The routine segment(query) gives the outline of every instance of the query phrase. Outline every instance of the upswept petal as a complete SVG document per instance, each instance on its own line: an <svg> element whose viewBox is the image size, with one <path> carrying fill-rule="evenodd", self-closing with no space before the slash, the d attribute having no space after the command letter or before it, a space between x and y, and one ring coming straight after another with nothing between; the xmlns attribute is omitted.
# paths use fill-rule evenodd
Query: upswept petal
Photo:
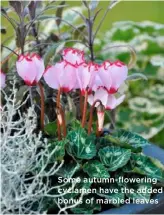
<svg viewBox="0 0 164 215"><path fill-rule="evenodd" d="M35 64L37 69L37 73L35 79L36 83L37 81L38 83L41 78L43 74L45 69L44 62L42 58L36 54L35 54L31 57Z"/></svg>
<svg viewBox="0 0 164 215"><path fill-rule="evenodd" d="M34 81L37 74L37 69L35 64L29 56L29 55L24 56L22 55L21 55L16 63L16 65L17 71L20 77L25 81L27 85L32 85Z"/></svg>
<svg viewBox="0 0 164 215"><path fill-rule="evenodd" d="M94 102L94 98L93 94L90 94L88 97L88 103L92 106Z"/></svg>
<svg viewBox="0 0 164 215"><path fill-rule="evenodd" d="M6 82L6 74L2 72L4 71L0 70L0 89L3 89L6 85L5 80Z"/></svg>
<svg viewBox="0 0 164 215"><path fill-rule="evenodd" d="M83 63L84 63L85 59L84 61L84 52L80 50L72 48L66 48L65 50L64 48L62 55L63 55L63 59L67 62L73 65L79 65Z"/></svg>
<svg viewBox="0 0 164 215"><path fill-rule="evenodd" d="M109 93L108 98L107 104L105 108L109 110L115 109L116 107L124 101L125 97L125 95L120 96L122 97L117 98L113 95L110 95Z"/></svg>
<svg viewBox="0 0 164 215"><path fill-rule="evenodd" d="M89 71L88 65L84 63L80 65L79 65L76 70L77 79L79 87L82 93L86 93L85 92L87 88L91 77L91 73Z"/></svg>
<svg viewBox="0 0 164 215"><path fill-rule="evenodd" d="M76 69L78 69L74 66L64 61L60 61L62 62L58 63L58 70L60 70L59 73L59 84L61 88L62 91L64 92L68 92L74 89L75 89L75 88L77 84Z"/></svg>
<svg viewBox="0 0 164 215"><path fill-rule="evenodd" d="M90 74L90 79L88 85L89 90L92 91L93 91L93 88L96 88L95 82L96 78L96 76L98 72L99 65L95 63L91 62L87 64L89 65L88 66Z"/></svg>
<svg viewBox="0 0 164 215"><path fill-rule="evenodd" d="M116 99L114 95L110 95L109 93L107 103L105 107L105 109L110 110L114 109L115 108L117 103Z"/></svg>
<svg viewBox="0 0 164 215"><path fill-rule="evenodd" d="M56 70L55 66L49 66L45 71L44 76L43 76L45 81L49 86L50 87L54 89L59 89L58 73L58 70Z"/></svg>
<svg viewBox="0 0 164 215"><path fill-rule="evenodd" d="M108 67L109 72L111 76L112 81L111 86L111 93L114 92L116 92L118 89L123 83L126 79L128 74L128 69L126 65L120 61L115 61L112 65Z"/></svg>
<svg viewBox="0 0 164 215"><path fill-rule="evenodd" d="M122 96L118 98L116 102L116 106L120 105L124 100L125 99L125 95L122 95Z"/></svg>
<svg viewBox="0 0 164 215"><path fill-rule="evenodd" d="M101 88L99 89L95 92L94 99L94 103L96 100L100 100L104 106L106 106L108 99L108 93L105 89ZM96 105L96 108L99 104L100 103L96 103L95 107Z"/></svg>
<svg viewBox="0 0 164 215"><path fill-rule="evenodd" d="M36 54L33 54L31 57L28 53L27 55L20 55L16 63L16 65L17 71L20 77L24 80L26 84L30 86L35 84L39 81L43 74L45 69L43 60Z"/></svg>
<svg viewBox="0 0 164 215"><path fill-rule="evenodd" d="M110 91L111 85L112 83L111 74L110 74L108 69L106 67L105 69L105 64L102 64L100 67L99 72L98 73L103 85L104 86L100 86L103 87L108 91Z"/></svg>
<svg viewBox="0 0 164 215"><path fill-rule="evenodd" d="M91 86L92 91L94 91L94 92L98 90L100 88L102 88L103 84L103 83L100 77L98 71L95 76L95 79L93 83L93 86Z"/></svg>

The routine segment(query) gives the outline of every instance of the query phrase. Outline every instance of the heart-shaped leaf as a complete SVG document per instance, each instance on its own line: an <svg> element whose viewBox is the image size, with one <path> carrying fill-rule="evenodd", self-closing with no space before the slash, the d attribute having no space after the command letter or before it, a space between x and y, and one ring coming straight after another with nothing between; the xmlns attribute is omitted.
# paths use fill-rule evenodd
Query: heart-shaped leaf
<svg viewBox="0 0 164 215"><path fill-rule="evenodd" d="M136 154L132 153L132 156L130 161L126 167L122 169L125 171L123 172L134 172L143 175L147 175L149 177L158 179L160 181L164 181L164 165L162 165L159 161L157 162L156 160L142 154Z"/></svg>
<svg viewBox="0 0 164 215"><path fill-rule="evenodd" d="M68 133L67 138L69 142L67 145L67 152L71 155L77 158L82 159L92 159L96 154L95 138L96 137L92 135L88 136L84 129L80 128L79 129L71 131Z"/></svg>
<svg viewBox="0 0 164 215"><path fill-rule="evenodd" d="M126 165L129 160L131 155L131 151L130 149L126 149L118 147L112 146L110 147L108 146L99 150L98 154L102 163L106 166L107 166L110 171L115 171L119 168L124 167L122 166Z"/></svg>
<svg viewBox="0 0 164 215"><path fill-rule="evenodd" d="M116 144L117 145L124 146L124 144L125 144L130 147L130 146L136 148L143 147L147 145L149 145L149 144L148 140L145 139L139 135L135 133L121 129L119 130L115 131L117 132L112 133L112 135L109 135L104 138L108 139L111 142Z"/></svg>
<svg viewBox="0 0 164 215"><path fill-rule="evenodd" d="M109 178L110 176L107 170L102 163L96 160L92 160L94 161L89 161L84 164L83 167L84 172L85 172L90 176L88 177L95 178L93 177L98 178Z"/></svg>

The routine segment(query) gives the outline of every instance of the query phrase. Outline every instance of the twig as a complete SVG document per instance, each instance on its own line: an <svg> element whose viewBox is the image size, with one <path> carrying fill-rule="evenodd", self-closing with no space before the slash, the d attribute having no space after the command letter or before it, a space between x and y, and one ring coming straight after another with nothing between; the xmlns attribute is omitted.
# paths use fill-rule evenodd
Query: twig
<svg viewBox="0 0 164 215"><path fill-rule="evenodd" d="M9 50L16 55L19 56L15 51L3 45L1 45L2 47L8 49Z"/></svg>

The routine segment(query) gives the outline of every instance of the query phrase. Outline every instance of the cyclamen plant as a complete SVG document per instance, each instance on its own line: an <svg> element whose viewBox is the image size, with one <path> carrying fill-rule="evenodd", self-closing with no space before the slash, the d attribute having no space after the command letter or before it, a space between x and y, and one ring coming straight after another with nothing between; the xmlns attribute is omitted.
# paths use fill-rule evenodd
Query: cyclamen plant
<svg viewBox="0 0 164 215"><path fill-rule="evenodd" d="M100 11L95 11L99 1L82 1L88 13L88 18L81 13L76 11L84 21L88 36L82 34L83 42L89 52L71 47L63 48L60 52L61 60L56 60L48 66L45 62L45 57L41 48L38 49L39 54L28 51L26 54L24 47L26 41L26 37L31 26L38 47L41 46L35 26L35 21L37 20L36 9L37 5L36 1L31 1L29 5L23 9L19 7L22 3L18 3L12 4L11 0L10 3L20 17L20 22L16 29L17 36L21 37L20 44L21 53L17 54L18 58L16 62L16 67L18 75L22 78L31 91L32 86L39 86L41 99L40 105L41 113L40 119L41 123L42 136L47 137L47 141L42 143L36 150L36 154L35 167L30 168L23 178L25 178L24 187L28 187L32 178L40 179L32 182L37 187L42 186L43 190L42 205L43 210L38 212L45 213L49 213L52 208L54 213L70 212L76 214L90 214L104 210L104 204L97 204L96 200L99 198L123 201L127 198L134 199L142 198L148 200L152 197L150 193L137 193L138 189L142 188L149 189L157 186L152 183L139 183L134 185L134 194L122 193L121 189L133 186L132 184L118 183L117 179L120 177L155 178L160 184L164 182L164 168L162 164L142 153L142 148L150 143L147 140L132 132L114 128L114 130L109 129L104 133L105 111L112 111L125 100L125 93L119 90L129 78L128 73L128 69L132 66L131 62L127 65L117 59L113 62L107 59L103 62L97 63L97 56L94 52L94 41L99 30L107 13L118 2L112 0L99 23L94 33L93 28L94 22ZM72 93L73 92L79 93L80 106L79 110L81 118L72 122L66 122L65 110L62 104L61 97ZM47 89L51 88L57 91L57 97L54 104L54 113L56 110L56 120L57 130L53 123L51 135L46 129L47 125L46 117L44 94ZM102 182L101 186L105 188L118 188L118 194L104 193L99 192L100 184L91 179L109 179L113 177L115 181L113 184ZM62 184L58 181L59 177L63 179L80 179L79 183L65 182ZM88 189L96 188L96 193L85 192L79 193L74 191L81 189ZM5 75L1 70L1 88L5 88ZM29 13L31 22L25 25L25 11ZM29 204L29 211L37 210L37 204ZM87 197L94 200L93 204L87 205L85 201ZM94 122L95 118L94 113L95 109L97 114L96 130ZM9 136L15 135L14 129L10 129ZM60 168L54 169L54 162L58 163ZM28 136L28 131L23 124L23 129ZM34 99L31 96L31 103L35 107ZM16 114L24 110L22 106L20 110L16 110ZM66 190L61 194L58 187ZM122 203L115 204L111 202L114 206L120 206ZM71 204L68 200L70 199L76 200ZM71 187L71 194L69 191L68 187ZM85 183L83 179L89 180ZM7 15L3 15L10 20ZM39 137L39 142L43 140ZM39 198L37 189L38 203ZM57 25L59 25L59 19L58 20ZM13 116L11 120L15 120ZM45 157L43 152L45 149ZM55 174L47 174L50 172ZM58 203L64 201L64 203Z"/></svg>

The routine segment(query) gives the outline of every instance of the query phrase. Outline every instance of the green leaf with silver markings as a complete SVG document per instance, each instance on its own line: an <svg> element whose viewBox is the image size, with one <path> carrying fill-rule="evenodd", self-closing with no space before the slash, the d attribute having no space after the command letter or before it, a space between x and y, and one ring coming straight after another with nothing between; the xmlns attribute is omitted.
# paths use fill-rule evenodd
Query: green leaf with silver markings
<svg viewBox="0 0 164 215"><path fill-rule="evenodd" d="M81 159L92 159L96 154L95 136L92 135L88 136L88 135L84 129L80 128L76 130L74 130L69 132L67 136L67 140L69 141L66 148L68 153L72 156Z"/></svg>
<svg viewBox="0 0 164 215"><path fill-rule="evenodd" d="M84 172L85 172L90 176L88 177L95 178L93 177L98 178L109 178L110 176L107 170L102 163L96 160L92 160L94 161L89 161L84 164L83 167Z"/></svg>
<svg viewBox="0 0 164 215"><path fill-rule="evenodd" d="M126 144L127 146L136 148L143 147L147 145L149 145L149 144L148 140L145 139L139 135L135 133L121 129L119 130L118 130L114 133L111 134L113 135L109 135L105 137L108 140L112 143L115 143L117 145L124 146Z"/></svg>
<svg viewBox="0 0 164 215"><path fill-rule="evenodd" d="M150 157L146 156L143 154L132 154L132 160L131 158L132 168L133 166L132 172L138 173L140 174L149 176L149 177L158 179L160 181L164 181L164 165L163 165L158 161L157 163L157 160Z"/></svg>
<svg viewBox="0 0 164 215"><path fill-rule="evenodd" d="M104 165L108 167L108 170L113 171L115 171L120 168L126 165L129 160L131 156L131 150L129 149L125 149L120 147L112 146L111 147L107 146L107 147L100 149L98 153L99 156L101 161Z"/></svg>

